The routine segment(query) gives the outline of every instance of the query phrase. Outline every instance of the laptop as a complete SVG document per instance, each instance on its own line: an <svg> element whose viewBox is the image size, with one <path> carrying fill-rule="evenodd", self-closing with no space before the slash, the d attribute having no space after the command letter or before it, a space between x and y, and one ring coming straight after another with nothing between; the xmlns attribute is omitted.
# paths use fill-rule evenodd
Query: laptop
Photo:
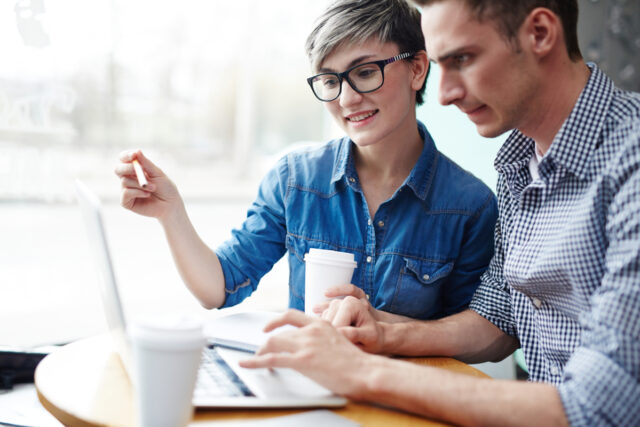
<svg viewBox="0 0 640 427"><path fill-rule="evenodd" d="M239 361L251 356L252 347L239 350L229 345L217 345L215 339L210 339L209 343L203 351L203 356L193 397L193 406L201 408L290 408L313 407L341 407L347 404L347 399L336 395L312 380L293 370L284 368L251 370L239 367ZM132 377L133 368L130 345L127 336L127 324L118 289L106 236L100 199L81 182L76 179L76 193L85 224L92 255L100 277L100 294L109 330L113 338L114 347L128 375Z"/></svg>

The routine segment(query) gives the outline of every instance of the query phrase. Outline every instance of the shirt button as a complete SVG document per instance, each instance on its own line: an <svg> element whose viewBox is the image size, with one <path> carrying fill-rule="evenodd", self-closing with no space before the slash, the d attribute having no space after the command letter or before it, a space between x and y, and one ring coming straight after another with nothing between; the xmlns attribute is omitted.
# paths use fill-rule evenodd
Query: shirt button
<svg viewBox="0 0 640 427"><path fill-rule="evenodd" d="M372 223L371 219L369 219L367 223L369 224L367 225L371 225Z"/></svg>
<svg viewBox="0 0 640 427"><path fill-rule="evenodd" d="M378 226L382 228L383 226L384 228L384 223L383 221L379 221L378 224Z"/></svg>
<svg viewBox="0 0 640 427"><path fill-rule="evenodd" d="M368 262L366 263L371 263L372 259L372 258L371 256L367 256L366 261Z"/></svg>
<svg viewBox="0 0 640 427"><path fill-rule="evenodd" d="M421 277L423 277L423 280L427 281L428 279L429 281L430 277L428 274L425 274Z"/></svg>
<svg viewBox="0 0 640 427"><path fill-rule="evenodd" d="M550 372L553 376L554 374L554 376L559 374L559 370L557 366L553 365L552 367L551 365Z"/></svg>
<svg viewBox="0 0 640 427"><path fill-rule="evenodd" d="M532 302L535 307L539 309L542 305L542 301L539 299L534 297L533 299L532 297Z"/></svg>
<svg viewBox="0 0 640 427"><path fill-rule="evenodd" d="M366 299L369 300L370 299L370 295L369 294L365 294Z"/></svg>
<svg viewBox="0 0 640 427"><path fill-rule="evenodd" d="M349 181L352 183L356 182L355 181L355 178L351 177L349 177Z"/></svg>

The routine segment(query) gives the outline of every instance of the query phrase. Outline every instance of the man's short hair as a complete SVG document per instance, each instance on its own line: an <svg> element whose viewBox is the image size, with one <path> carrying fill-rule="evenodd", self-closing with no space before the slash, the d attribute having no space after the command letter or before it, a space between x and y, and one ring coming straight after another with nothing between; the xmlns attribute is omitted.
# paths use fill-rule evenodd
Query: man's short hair
<svg viewBox="0 0 640 427"><path fill-rule="evenodd" d="M549 9L559 17L562 24L568 56L574 61L582 58L578 42L577 30L578 14L578 5L577 0L460 0L468 7L475 19L481 22L488 20L495 22L498 30L506 39L517 47L517 33L529 13L537 7L541 7ZM417 6L425 6L447 0L412 0Z"/></svg>
<svg viewBox="0 0 640 427"><path fill-rule="evenodd" d="M314 29L308 37L305 48L313 70L317 71L321 64L335 49L344 45L361 43L371 39L377 39L383 43L395 43L399 49L399 53L420 51L425 49L425 41L421 28L419 11L404 0L337 0L331 4L317 20ZM416 94L416 105L422 104L426 83L426 76L425 82L420 90Z"/></svg>

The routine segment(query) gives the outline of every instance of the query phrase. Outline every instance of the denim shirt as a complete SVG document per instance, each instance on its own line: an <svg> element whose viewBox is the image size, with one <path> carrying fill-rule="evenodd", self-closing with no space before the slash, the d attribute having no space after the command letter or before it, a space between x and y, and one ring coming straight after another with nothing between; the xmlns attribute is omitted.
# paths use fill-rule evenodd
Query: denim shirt
<svg viewBox="0 0 640 427"><path fill-rule="evenodd" d="M289 265L289 304L290 308L304 309L305 255L311 248L329 249L353 253L357 265L351 282L365 291L372 305L378 309L419 319L439 318L462 310L466 308L493 254L493 232L497 214L497 203L494 195L488 187L439 152L425 126L417 123L424 145L420 158L405 181L390 198L379 206L374 218L370 218L369 212L354 164L353 143L348 137L331 141L323 146L292 152L281 159L262 181L257 196L241 228L232 231L232 238L216 249L225 276L226 290L225 306L232 306L240 302L255 290L261 277L287 252Z"/></svg>

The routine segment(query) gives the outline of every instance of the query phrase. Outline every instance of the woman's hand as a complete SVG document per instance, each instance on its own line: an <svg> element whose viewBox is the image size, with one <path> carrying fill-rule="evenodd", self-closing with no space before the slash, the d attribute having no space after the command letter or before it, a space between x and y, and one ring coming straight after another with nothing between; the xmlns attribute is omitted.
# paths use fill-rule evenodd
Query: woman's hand
<svg viewBox="0 0 640 427"><path fill-rule="evenodd" d="M345 311L341 301L348 297L352 297L362 301L361 306L367 308L373 318L378 320L376 314L377 310L369 303L367 294L360 288L351 284L345 284L329 287L325 292L325 297L333 299L317 304L313 308L314 313L318 314L325 320L337 327L342 326L350 326L352 323L349 314ZM336 319L337 314L340 314L340 318Z"/></svg>
<svg viewBox="0 0 640 427"><path fill-rule="evenodd" d="M330 298L342 299L348 296L351 296L357 299L363 299L368 302L368 297L364 291L360 288L351 284L333 286L327 289L325 293L325 297ZM334 316L328 317L329 313L325 316L324 314L329 308L333 301L329 300L321 303L316 304L313 308L313 312L319 315L322 315L325 320L332 322ZM369 304L371 313L374 318L378 319L377 313L378 311Z"/></svg>
<svg viewBox="0 0 640 427"><path fill-rule="evenodd" d="M163 221L182 206L182 201L179 193L174 183L165 175L163 171L143 155L141 150L121 152L120 159L121 163L117 165L114 171L121 181L121 205L125 208L142 215L156 218ZM133 166L133 160L138 160L146 176L148 183L144 188L139 185Z"/></svg>

